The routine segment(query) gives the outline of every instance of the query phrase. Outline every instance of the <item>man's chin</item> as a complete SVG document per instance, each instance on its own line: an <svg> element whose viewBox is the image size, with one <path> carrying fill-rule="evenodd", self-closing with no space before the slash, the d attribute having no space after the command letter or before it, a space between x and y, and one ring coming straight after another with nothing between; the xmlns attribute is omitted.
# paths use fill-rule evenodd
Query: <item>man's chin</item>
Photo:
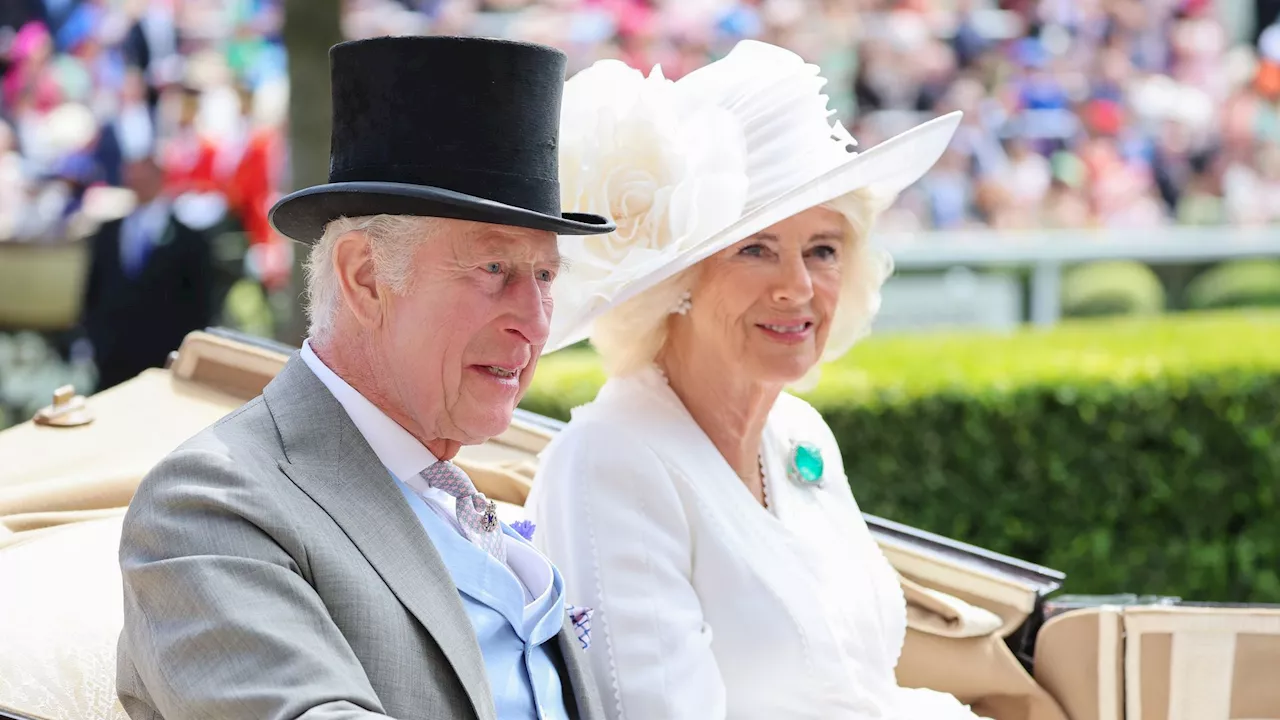
<svg viewBox="0 0 1280 720"><path fill-rule="evenodd" d="M459 429L466 438L461 441L466 445L479 445L505 432L510 427L515 409L508 407L503 407L477 413L467 418L459 424Z"/></svg>
<svg viewBox="0 0 1280 720"><path fill-rule="evenodd" d="M469 438L463 442L469 445L482 443L506 431L512 422L514 412L526 389L522 387L495 386L487 382L467 384L452 412L455 427Z"/></svg>

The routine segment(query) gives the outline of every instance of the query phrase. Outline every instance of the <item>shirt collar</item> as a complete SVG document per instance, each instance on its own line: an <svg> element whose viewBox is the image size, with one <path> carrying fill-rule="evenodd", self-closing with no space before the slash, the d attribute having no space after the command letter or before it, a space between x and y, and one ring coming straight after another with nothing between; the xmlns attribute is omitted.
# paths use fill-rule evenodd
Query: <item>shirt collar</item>
<svg viewBox="0 0 1280 720"><path fill-rule="evenodd" d="M151 233L155 233L162 229L164 224L168 219L169 204L164 198L157 198L149 203L137 207L124 219L127 224L140 227Z"/></svg>
<svg viewBox="0 0 1280 720"><path fill-rule="evenodd" d="M153 224L157 223L166 216L169 209L169 204L165 198L156 198L150 202L137 208L136 213L138 216L143 218L148 222Z"/></svg>
<svg viewBox="0 0 1280 720"><path fill-rule="evenodd" d="M330 369L313 351L308 340L304 340L300 353L301 359L333 395L342 406L384 466L397 478L411 478L437 462L437 458L416 438Z"/></svg>

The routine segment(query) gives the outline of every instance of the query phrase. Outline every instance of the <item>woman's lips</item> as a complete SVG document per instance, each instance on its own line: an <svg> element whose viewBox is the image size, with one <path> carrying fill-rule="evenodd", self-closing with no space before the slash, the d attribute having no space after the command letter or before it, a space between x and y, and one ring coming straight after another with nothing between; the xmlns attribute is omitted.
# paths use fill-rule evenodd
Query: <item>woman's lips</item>
<svg viewBox="0 0 1280 720"><path fill-rule="evenodd" d="M782 322L760 323L756 325L768 337L776 341L792 344L804 341L812 334L814 323L809 320L795 320Z"/></svg>

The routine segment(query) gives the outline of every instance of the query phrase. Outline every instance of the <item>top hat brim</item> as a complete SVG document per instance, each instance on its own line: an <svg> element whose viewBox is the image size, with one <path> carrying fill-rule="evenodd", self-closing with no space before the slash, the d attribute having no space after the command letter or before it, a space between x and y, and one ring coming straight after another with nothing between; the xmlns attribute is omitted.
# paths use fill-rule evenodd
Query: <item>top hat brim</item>
<svg viewBox="0 0 1280 720"><path fill-rule="evenodd" d="M269 216L272 226L283 235L303 243L313 243L321 237L328 223L339 218L385 214L448 218L550 231L560 235L588 235L609 233L617 229L613 222L599 215L580 213L547 214L437 187L391 182L355 181L325 184L296 191L279 200L271 210Z"/></svg>

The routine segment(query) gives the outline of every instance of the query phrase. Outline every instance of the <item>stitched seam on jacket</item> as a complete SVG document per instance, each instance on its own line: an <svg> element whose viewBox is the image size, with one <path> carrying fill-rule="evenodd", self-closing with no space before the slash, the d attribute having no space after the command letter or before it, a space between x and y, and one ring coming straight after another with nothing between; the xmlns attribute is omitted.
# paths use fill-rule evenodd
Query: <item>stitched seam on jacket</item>
<svg viewBox="0 0 1280 720"><path fill-rule="evenodd" d="M608 608L604 606L603 584L600 569L598 546L594 529L593 512L594 503L590 493L586 493L585 511L590 549L593 560L592 567L596 588L596 595L602 606L600 616L609 668L609 679L612 691L614 705L621 720L625 720L626 715L623 708L610 626Z"/></svg>

